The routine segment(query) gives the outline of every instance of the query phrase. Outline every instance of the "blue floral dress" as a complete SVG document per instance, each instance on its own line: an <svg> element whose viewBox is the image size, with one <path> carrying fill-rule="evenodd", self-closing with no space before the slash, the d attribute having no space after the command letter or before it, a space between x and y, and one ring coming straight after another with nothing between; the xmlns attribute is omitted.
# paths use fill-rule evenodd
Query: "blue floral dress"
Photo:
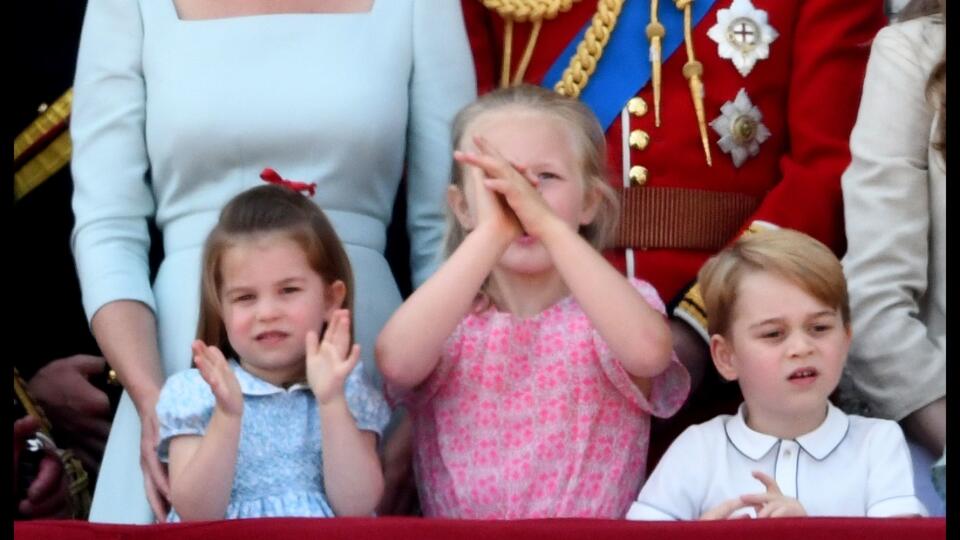
<svg viewBox="0 0 960 540"><path fill-rule="evenodd" d="M235 475L225 519L257 517L333 517L334 513L326 497L322 469L320 418L315 397L307 382L297 383L286 389L275 386L247 372L235 362L230 361L244 395L244 409ZM182 435L204 435L215 405L215 397L197 369L189 369L172 375L163 387L157 404L160 438L158 451L161 461L168 462L170 439ZM370 384L359 365L346 380L345 391L348 406L360 430L373 431L380 436L389 419L390 411L380 391ZM175 511L171 510L168 521L181 521Z"/></svg>

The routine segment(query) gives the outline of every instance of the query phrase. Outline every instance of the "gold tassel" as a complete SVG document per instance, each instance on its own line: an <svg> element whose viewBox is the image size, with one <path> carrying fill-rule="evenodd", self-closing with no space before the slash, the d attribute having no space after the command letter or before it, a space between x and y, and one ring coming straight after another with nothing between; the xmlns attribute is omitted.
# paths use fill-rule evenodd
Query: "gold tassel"
<svg viewBox="0 0 960 540"><path fill-rule="evenodd" d="M702 79L703 68L701 63L696 60L692 40L692 18L691 7L693 0L674 0L677 8L684 12L684 39L687 56L687 61L683 68L683 76L688 79L694 107L698 122L698 126L707 164L712 167L712 160L706 128L705 113L703 100L704 90Z"/></svg>
<svg viewBox="0 0 960 540"><path fill-rule="evenodd" d="M662 64L662 46L661 41L665 33L665 29L658 19L658 0L651 0L650 5L651 9L650 22L646 28L646 33L651 45L651 50L652 78L654 103L655 121L655 126L660 127L661 70Z"/></svg>

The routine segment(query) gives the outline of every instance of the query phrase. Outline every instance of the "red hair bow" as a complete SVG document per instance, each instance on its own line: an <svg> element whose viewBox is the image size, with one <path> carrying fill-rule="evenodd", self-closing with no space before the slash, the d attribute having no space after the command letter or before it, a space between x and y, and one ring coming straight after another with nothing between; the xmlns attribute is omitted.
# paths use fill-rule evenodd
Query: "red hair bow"
<svg viewBox="0 0 960 540"><path fill-rule="evenodd" d="M306 191L311 197L314 196L317 185L316 183L307 183L289 180L283 178L274 170L270 167L263 169L260 175L261 179L269 183L286 187L295 191L301 192Z"/></svg>

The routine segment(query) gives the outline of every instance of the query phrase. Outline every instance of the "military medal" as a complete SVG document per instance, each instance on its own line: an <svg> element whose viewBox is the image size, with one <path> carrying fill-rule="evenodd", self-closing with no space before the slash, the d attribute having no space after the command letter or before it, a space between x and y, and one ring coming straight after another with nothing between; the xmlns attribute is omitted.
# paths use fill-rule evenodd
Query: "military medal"
<svg viewBox="0 0 960 540"><path fill-rule="evenodd" d="M758 60L768 58L770 44L780 35L768 22L768 16L765 11L755 8L750 0L733 0L730 8L718 10L716 24L708 30L707 35L718 44L718 55L722 58L731 60L742 76L746 77L753 68Z"/></svg>
<svg viewBox="0 0 960 540"><path fill-rule="evenodd" d="M759 151L759 145L769 138L771 134L768 128L761 122L762 115L758 108L753 105L745 89L741 89L733 101L728 101L721 106L721 114L709 124L721 136L717 143L722 151L731 155L735 167L739 168L748 157L755 156Z"/></svg>

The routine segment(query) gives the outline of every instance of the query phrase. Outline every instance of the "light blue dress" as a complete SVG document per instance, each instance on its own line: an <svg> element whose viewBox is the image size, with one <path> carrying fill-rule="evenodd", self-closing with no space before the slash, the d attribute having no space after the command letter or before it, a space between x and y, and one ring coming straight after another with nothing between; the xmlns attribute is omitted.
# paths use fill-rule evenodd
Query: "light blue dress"
<svg viewBox="0 0 960 540"><path fill-rule="evenodd" d="M314 200L324 209L344 243L355 273L356 334L367 374L377 380L372 358L375 336L402 299L383 254L387 226L400 179L406 172L408 228L414 286L422 282L436 268L442 238L444 203L451 161L450 123L455 112L475 97L475 80L459 2L447 0L375 0L369 14L277 14L190 21L179 20L172 0L99 0L88 3L79 50L72 118L75 229L72 240L86 313L90 318L106 303L122 299L140 301L156 313L163 370L168 376L188 367L198 312L201 245L227 199L262 182L258 173L268 165L289 179L318 183ZM139 459L139 419L128 395L121 400L105 453L89 519L97 522L150 523L153 517L144 494ZM165 258L152 285L148 265L148 218L154 218L162 232Z"/></svg>
<svg viewBox="0 0 960 540"><path fill-rule="evenodd" d="M225 515L226 519L261 517L333 517L334 513L327 499L323 483L320 418L314 394L306 383L298 383L285 390L249 373L232 360L231 365L244 396L244 410L234 479L229 502ZM215 397L197 369L189 369L173 375L167 379L157 404L161 440L158 450L161 460L167 462L170 439L183 435L204 435L215 406ZM381 392L368 383L359 366L346 380L344 390L348 406L360 430L371 431L380 436L391 414ZM168 521L181 521L175 511L171 510Z"/></svg>

